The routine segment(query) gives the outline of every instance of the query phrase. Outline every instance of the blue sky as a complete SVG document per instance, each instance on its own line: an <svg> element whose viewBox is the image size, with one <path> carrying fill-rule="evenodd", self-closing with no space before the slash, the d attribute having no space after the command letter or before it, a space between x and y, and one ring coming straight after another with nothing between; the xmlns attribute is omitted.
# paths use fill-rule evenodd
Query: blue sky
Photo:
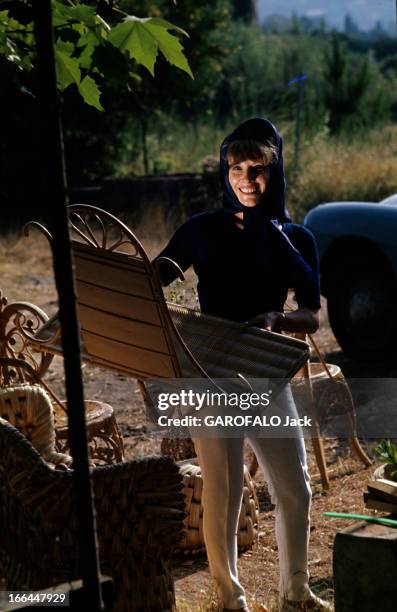
<svg viewBox="0 0 397 612"><path fill-rule="evenodd" d="M369 29L374 26L377 20L381 21L385 27L389 27L391 24L395 26L396 20L396 0L281 0L257 0L258 10L260 21L268 15L275 14L288 16L295 12L300 15L324 15L327 22L331 25L341 27L346 13L349 12L361 29Z"/></svg>

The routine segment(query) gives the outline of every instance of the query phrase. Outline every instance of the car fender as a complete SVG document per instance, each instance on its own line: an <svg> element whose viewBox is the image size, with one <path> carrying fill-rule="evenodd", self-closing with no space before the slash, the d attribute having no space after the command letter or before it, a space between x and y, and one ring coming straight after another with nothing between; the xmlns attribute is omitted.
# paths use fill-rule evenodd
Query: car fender
<svg viewBox="0 0 397 612"><path fill-rule="evenodd" d="M320 270L324 270L324 262L331 252L336 255L338 245L346 249L349 244L352 249L345 251L344 255L348 257L357 248L361 247L367 251L383 257L397 279L397 206L392 204L353 202L337 202L318 205L305 216L304 225L313 233L318 246L320 261Z"/></svg>

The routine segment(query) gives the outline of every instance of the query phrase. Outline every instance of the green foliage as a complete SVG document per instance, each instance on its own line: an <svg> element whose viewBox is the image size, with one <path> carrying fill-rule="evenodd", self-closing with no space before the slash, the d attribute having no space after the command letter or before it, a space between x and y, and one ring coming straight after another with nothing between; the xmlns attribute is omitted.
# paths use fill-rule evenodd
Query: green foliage
<svg viewBox="0 0 397 612"><path fill-rule="evenodd" d="M289 172L289 203L301 216L312 205L322 200L344 198L380 199L395 187L396 167L390 162L395 146L391 141L385 154L387 130L382 128L397 116L397 40L391 38L372 42L328 34L325 27L310 32L296 19L279 33L233 19L232 12L237 5L228 0L179 0L176 4L169 0L90 0L78 1L54 0L56 23L56 50L59 83L62 90L62 109L68 170L71 185L93 183L106 175L201 171L201 161L208 155L218 155L219 144L225 134L241 120L253 115L267 116L283 131L287 161L292 158L298 90L301 91L302 171L298 177ZM34 107L34 98L20 92L35 92L34 71L35 61L32 19L28 9L33 0L3 0L0 16L0 72L3 78L3 92L10 114L17 107L19 120ZM287 86L301 72L309 77L303 84ZM368 134L381 134L381 141L368 145ZM7 157L7 146L3 145L1 160ZM97 113L100 107L106 108L106 113ZM7 125L11 139L14 131ZM179 69L170 70L170 63ZM190 59L188 65L182 52Z"/></svg>
<svg viewBox="0 0 397 612"><path fill-rule="evenodd" d="M252 23L256 18L256 0L233 0L232 5L232 13L235 18L240 19L248 23Z"/></svg>
<svg viewBox="0 0 397 612"><path fill-rule="evenodd" d="M388 463L395 464L396 466L396 473L397 471L397 447L389 440L382 440L379 444L374 450L378 457Z"/></svg>
<svg viewBox="0 0 397 612"><path fill-rule="evenodd" d="M390 110L396 97L396 90L391 89L381 71L381 66L377 64L372 53L358 55L349 51L347 44L340 36L335 34L324 56L324 102L329 115L328 123L331 134L345 133L369 127L377 123L382 123L390 118Z"/></svg>
<svg viewBox="0 0 397 612"><path fill-rule="evenodd" d="M326 51L324 72L325 86L325 102L329 112L329 126L332 134L340 132L342 128L346 126L346 122L357 120L357 111L370 85L369 61L367 56L359 59L353 69L353 64L349 59L347 48L342 43L339 36L335 35L332 40L331 47Z"/></svg>
<svg viewBox="0 0 397 612"><path fill-rule="evenodd" d="M25 25L21 23L10 14L9 10L4 10L0 12L0 55L7 59L18 70L29 71L33 66L31 49L34 41L33 34L33 24L29 23Z"/></svg>
<svg viewBox="0 0 397 612"><path fill-rule="evenodd" d="M397 447L389 440L382 440L378 446L374 450L375 453L381 460L386 462L385 471L387 475L386 477L396 481L397 477Z"/></svg>
<svg viewBox="0 0 397 612"><path fill-rule="evenodd" d="M314 37L286 35L282 36L264 33L260 28L236 22L228 30L227 35L222 38L226 53L221 67L220 65L217 89L214 99L213 112L218 120L225 123L232 117L237 121L241 118L257 114L271 116L276 123L294 120L296 108L297 86L288 87L288 82L303 72L309 75L303 87L303 108L302 119L304 128L313 133L324 123L325 111L320 92L322 81L321 65L318 60L322 55L327 44L326 40Z"/></svg>
<svg viewBox="0 0 397 612"><path fill-rule="evenodd" d="M210 112L214 95L217 88L217 80L226 51L223 41L232 22L227 0L214 0L210 2L197 2L197 0L184 0L175 4L167 0L120 0L120 5L127 13L133 10L137 15L145 14L155 17L161 16L189 32L189 36L184 45L191 69L194 74L194 81L184 74L179 79L177 72L169 71L165 61L161 57L156 68L158 79L150 80L143 77L141 84L137 84L134 90L136 95L136 110L150 125L158 120L156 116L159 111L188 120Z"/></svg>
<svg viewBox="0 0 397 612"><path fill-rule="evenodd" d="M73 84L85 102L99 110L104 110L100 100L101 86L109 77L124 87L129 82L125 77L125 71L131 79L137 78L136 69L137 65L144 65L154 76L154 67L159 51L169 63L179 68L191 77L193 76L178 37L168 31L173 29L178 35L187 36L185 31L163 19L155 18L140 18L123 13L123 18L120 23L120 10L115 24L108 24L97 12L96 8L87 3L56 0L52 0L56 66L58 86L61 92ZM30 72L35 66L36 60L32 21L25 24L13 17L14 3L8 3L10 7L0 13L0 56L12 63L20 70ZM109 55L113 58L117 55L115 71L109 62L101 61L104 55ZM25 6L27 14L31 13L31 3L25 0L21 4ZM124 65L126 70L120 72L119 65ZM113 8L113 3L109 3L109 9Z"/></svg>
<svg viewBox="0 0 397 612"><path fill-rule="evenodd" d="M109 34L108 38L109 42L122 51L126 51L130 58L136 60L136 62L145 66L153 77L154 75L154 66L159 49L169 63L181 68L193 78L193 74L183 53L183 48L176 37L170 34L168 30L173 29L184 35L188 36L183 30L162 19L156 18L148 18L142 19L132 16L127 16L124 21L113 28Z"/></svg>
<svg viewBox="0 0 397 612"><path fill-rule="evenodd" d="M233 122L224 127L220 127L217 121L210 119L203 122L181 123L178 118L170 117L165 113L156 113L152 128L147 136L147 150L149 162L149 173L180 173L187 172L212 174L208 166L215 159L213 178L218 184L218 175L219 145L223 138L226 130L233 129ZM142 151L140 147L141 141L141 133L137 124L131 121L131 130L125 133L121 157L117 166L117 176L124 176L145 174Z"/></svg>

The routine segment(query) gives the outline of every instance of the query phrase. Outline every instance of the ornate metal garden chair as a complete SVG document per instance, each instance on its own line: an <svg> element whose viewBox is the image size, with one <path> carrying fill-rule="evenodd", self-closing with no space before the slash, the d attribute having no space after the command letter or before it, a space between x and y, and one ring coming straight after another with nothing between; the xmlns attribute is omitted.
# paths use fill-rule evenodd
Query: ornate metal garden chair
<svg viewBox="0 0 397 612"><path fill-rule="evenodd" d="M9 420L27 436L29 428L39 437L38 431L55 422L55 434L57 450L62 453L69 452L67 409L65 402L60 400L46 381L45 376L55 354L36 350L29 342L29 338L48 321L48 315L41 309L30 302L16 302L8 303L7 298L0 292L0 403L3 410L0 415ZM96 464L116 463L124 459L123 442L112 407L103 402L87 400L86 405L87 430L91 459ZM4 394L9 387L13 387L13 394L6 400ZM20 387L18 401L16 385ZM52 401L52 408L49 404L49 397Z"/></svg>

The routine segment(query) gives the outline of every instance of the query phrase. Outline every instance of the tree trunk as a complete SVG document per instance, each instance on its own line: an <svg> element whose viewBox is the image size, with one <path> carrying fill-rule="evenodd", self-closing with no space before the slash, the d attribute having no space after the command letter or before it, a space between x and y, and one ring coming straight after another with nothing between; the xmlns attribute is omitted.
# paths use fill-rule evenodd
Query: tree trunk
<svg viewBox="0 0 397 612"><path fill-rule="evenodd" d="M247 23L253 23L257 21L256 0L235 0L232 4L232 13L234 18L242 20Z"/></svg>

